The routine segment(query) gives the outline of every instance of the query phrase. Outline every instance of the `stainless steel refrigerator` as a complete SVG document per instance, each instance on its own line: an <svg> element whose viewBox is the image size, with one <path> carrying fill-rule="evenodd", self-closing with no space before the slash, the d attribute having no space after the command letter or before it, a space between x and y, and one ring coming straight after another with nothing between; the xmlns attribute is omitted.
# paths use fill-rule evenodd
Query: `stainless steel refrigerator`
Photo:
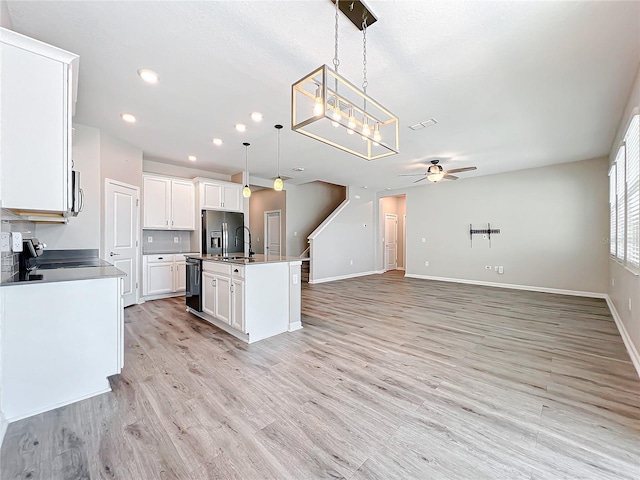
<svg viewBox="0 0 640 480"><path fill-rule="evenodd" d="M207 254L227 256L240 256L244 255L244 213L202 210L202 253Z"/></svg>

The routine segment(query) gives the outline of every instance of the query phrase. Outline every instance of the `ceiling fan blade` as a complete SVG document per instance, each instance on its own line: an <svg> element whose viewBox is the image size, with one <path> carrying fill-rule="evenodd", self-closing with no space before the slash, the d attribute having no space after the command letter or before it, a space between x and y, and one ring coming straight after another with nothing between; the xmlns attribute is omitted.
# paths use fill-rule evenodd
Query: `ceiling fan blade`
<svg viewBox="0 0 640 480"><path fill-rule="evenodd" d="M426 176L425 177L417 180L412 183L417 183L425 180L429 177Z"/></svg>
<svg viewBox="0 0 640 480"><path fill-rule="evenodd" d="M445 171L448 173L457 173L475 170L478 168L474 166L475 167L468 167L462 168L452 169Z"/></svg>
<svg viewBox="0 0 640 480"><path fill-rule="evenodd" d="M397 176L425 176L428 174L421 173L419 174L400 174Z"/></svg>
<svg viewBox="0 0 640 480"><path fill-rule="evenodd" d="M457 180L459 177L447 174L443 177L444 179L453 180Z"/></svg>

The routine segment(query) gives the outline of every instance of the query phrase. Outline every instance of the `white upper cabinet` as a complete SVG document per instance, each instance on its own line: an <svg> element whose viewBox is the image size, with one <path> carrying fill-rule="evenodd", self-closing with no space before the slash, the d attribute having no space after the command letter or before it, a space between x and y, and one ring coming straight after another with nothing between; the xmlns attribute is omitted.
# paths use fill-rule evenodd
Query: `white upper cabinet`
<svg viewBox="0 0 640 480"><path fill-rule="evenodd" d="M171 229L177 229L194 230L195 226L195 191L193 181L173 180L171 182Z"/></svg>
<svg viewBox="0 0 640 480"><path fill-rule="evenodd" d="M145 175L143 181L143 189L144 223L143 228L152 229L189 230L195 230L195 192L192 180L175 179Z"/></svg>
<svg viewBox="0 0 640 480"><path fill-rule="evenodd" d="M238 184L221 182L206 181L200 180L198 183L199 187L200 205L200 209L213 209L229 211L237 211L241 212L243 210L242 195L242 186Z"/></svg>
<svg viewBox="0 0 640 480"><path fill-rule="evenodd" d="M71 207L71 125L77 76L78 56L6 29L0 29L2 85L0 97L2 168L2 193L3 207L20 211L53 212L65 214Z"/></svg>

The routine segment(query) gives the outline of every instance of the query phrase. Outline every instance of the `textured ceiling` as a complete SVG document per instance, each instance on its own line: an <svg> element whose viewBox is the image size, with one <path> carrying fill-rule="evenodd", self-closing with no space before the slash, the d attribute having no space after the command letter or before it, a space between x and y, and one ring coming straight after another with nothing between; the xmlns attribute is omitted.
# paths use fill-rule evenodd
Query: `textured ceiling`
<svg viewBox="0 0 640 480"><path fill-rule="evenodd" d="M400 154L370 163L290 131L290 84L324 63L332 65L334 8L329 0L306 1L107 2L9 1L8 6L14 30L81 55L78 102L75 121L102 129L142 149L146 157L222 173L236 173L244 168L243 140L252 142L249 157L251 175L268 178L275 176L276 148L275 123L283 123L281 170L297 183L318 179L344 185L366 185L378 189L410 185L412 180L396 175L424 170L424 163L436 157L452 168L475 165L479 170L460 175L464 178L607 155L640 59L640 2L585 2L367 1L379 20L368 32L368 93L400 117ZM362 79L362 35L344 16L340 17L340 73L359 86ZM136 75L139 68L154 69L160 76L160 84L148 87ZM408 126L433 117L439 124L413 132ZM118 114L127 111L138 116L136 125L124 124ZM257 125L248 117L253 110L264 113L264 121ZM236 122L246 123L249 131L241 135L232 128ZM225 140L221 148L211 144L213 136ZM305 166L303 173L290 171L295 166ZM196 163L187 161L188 154L199 157Z"/></svg>

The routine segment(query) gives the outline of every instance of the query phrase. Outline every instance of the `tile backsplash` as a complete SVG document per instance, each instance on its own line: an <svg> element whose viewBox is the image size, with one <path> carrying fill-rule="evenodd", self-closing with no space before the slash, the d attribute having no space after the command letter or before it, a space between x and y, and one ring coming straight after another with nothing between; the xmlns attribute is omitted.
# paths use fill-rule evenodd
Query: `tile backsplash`
<svg viewBox="0 0 640 480"><path fill-rule="evenodd" d="M21 232L24 238L32 238L35 231L35 223L20 220L8 210L2 209L0 225L2 233L15 232ZM19 268L19 254L15 254L11 252L2 252L0 255L0 282L4 282L18 272Z"/></svg>
<svg viewBox="0 0 640 480"><path fill-rule="evenodd" d="M170 253L191 253L191 236L192 232L188 231L147 230L143 230L142 242L143 250L143 254Z"/></svg>

